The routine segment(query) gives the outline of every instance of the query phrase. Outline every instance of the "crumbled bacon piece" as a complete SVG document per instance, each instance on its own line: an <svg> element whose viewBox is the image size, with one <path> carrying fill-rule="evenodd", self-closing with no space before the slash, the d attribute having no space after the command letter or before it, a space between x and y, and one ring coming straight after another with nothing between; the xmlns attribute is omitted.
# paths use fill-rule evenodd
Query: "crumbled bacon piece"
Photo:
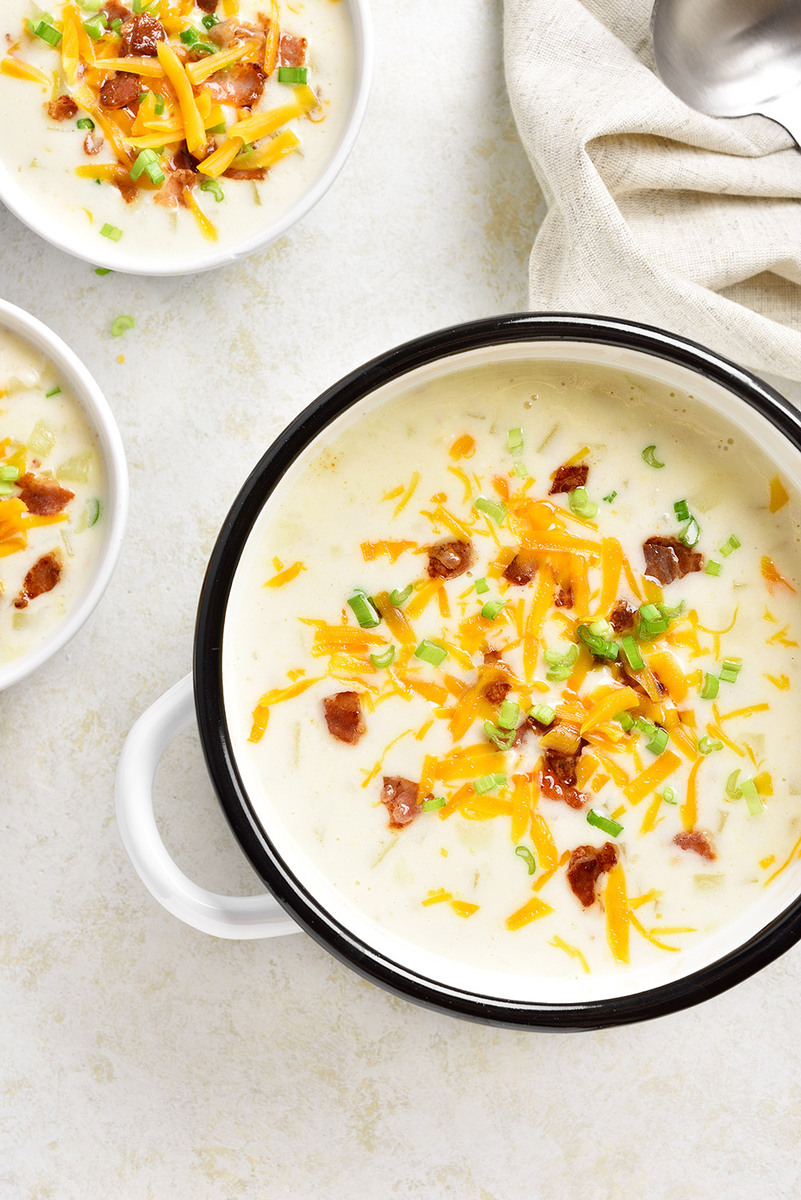
<svg viewBox="0 0 801 1200"><path fill-rule="evenodd" d="M218 0L196 0L197 6L203 11L208 14L212 14L216 11Z"/></svg>
<svg viewBox="0 0 801 1200"><path fill-rule="evenodd" d="M554 474L549 494L568 493L579 487L585 487L590 467L586 464L561 465Z"/></svg>
<svg viewBox="0 0 801 1200"><path fill-rule="evenodd" d="M388 808L390 826L394 828L401 828L409 824L417 817L421 810L417 800L418 794L418 784L403 777L390 777L384 776L381 797L381 801Z"/></svg>
<svg viewBox="0 0 801 1200"><path fill-rule="evenodd" d="M225 178L237 180L258 181L265 180L267 173L266 168L251 168L247 169L237 168L228 168L223 173Z"/></svg>
<svg viewBox="0 0 801 1200"><path fill-rule="evenodd" d="M69 119L75 116L78 111L78 107L74 100L66 94L62 94L47 104L47 112L49 117L56 121L61 121Z"/></svg>
<svg viewBox="0 0 801 1200"><path fill-rule="evenodd" d="M561 587L554 596L554 606L562 608L572 608L574 603L572 585L568 584L567 588Z"/></svg>
<svg viewBox="0 0 801 1200"><path fill-rule="evenodd" d="M508 582L521 587L531 582L537 573L537 563L535 558L521 550L511 561L503 572L503 576Z"/></svg>
<svg viewBox="0 0 801 1200"><path fill-rule="evenodd" d="M187 207L187 203L184 193L184 189L193 187L197 178L194 160L191 156L182 150L178 150L171 158L165 169L166 178L164 183L155 195L155 202L167 208Z"/></svg>
<svg viewBox="0 0 801 1200"><path fill-rule="evenodd" d="M634 627L635 610L626 600L622 599L616 602L609 616L609 622L613 629L617 633L627 633L632 631Z"/></svg>
<svg viewBox="0 0 801 1200"><path fill-rule="evenodd" d="M703 564L703 556L684 545L673 536L654 536L647 539L643 545L646 574L664 586L690 573L700 571Z"/></svg>
<svg viewBox="0 0 801 1200"><path fill-rule="evenodd" d="M138 102L142 87L139 77L131 73L123 72L117 72L115 75L105 80L100 88L99 99L101 106L108 109L117 109L127 107Z"/></svg>
<svg viewBox="0 0 801 1200"><path fill-rule="evenodd" d="M235 18L229 18L213 26L208 35L210 40L224 50L239 41L254 39L263 39L265 35L265 29L239 20Z"/></svg>
<svg viewBox="0 0 801 1200"><path fill-rule="evenodd" d="M21 492L20 498L31 513L40 516L51 516L62 511L74 496L73 492L61 486L56 479L43 476L37 476L27 471L17 482Z"/></svg>
<svg viewBox="0 0 801 1200"><path fill-rule="evenodd" d="M360 695L354 691L343 691L324 699L325 720L329 731L333 737L348 744L355 744L366 731L366 727L362 713Z"/></svg>
<svg viewBox="0 0 801 1200"><path fill-rule="evenodd" d="M15 609L24 609L30 601L45 593L51 591L59 581L62 569L60 558L56 552L48 552L37 560L26 574L22 588L14 603Z"/></svg>
<svg viewBox="0 0 801 1200"><path fill-rule="evenodd" d="M474 557L472 543L456 540L439 542L428 549L428 573L430 577L435 578L452 579L462 575L471 567Z"/></svg>
<svg viewBox="0 0 801 1200"><path fill-rule="evenodd" d="M542 794L551 799L563 801L576 810L582 808L587 799L576 787L577 776L576 769L580 754L570 755L560 754L550 749L545 751L544 763L540 773L540 787Z"/></svg>
<svg viewBox="0 0 801 1200"><path fill-rule="evenodd" d="M99 153L104 143L103 137L96 132L89 132L84 139L83 146L85 154L89 156L93 156Z"/></svg>
<svg viewBox="0 0 801 1200"><path fill-rule="evenodd" d="M250 63L237 63L231 68L218 72L208 80L205 86L215 101L219 103L230 104L240 107L252 107L262 95L267 76L260 66Z"/></svg>
<svg viewBox="0 0 801 1200"><path fill-rule="evenodd" d="M709 834L699 829L687 832L682 832L676 835L672 841L682 849L693 851L708 861L714 861L716 857L715 849Z"/></svg>
<svg viewBox="0 0 801 1200"><path fill-rule="evenodd" d="M608 841L600 848L587 845L578 846L572 853L566 869L566 874L570 887L585 909L596 900L596 885L600 875L611 870L618 860L618 850L614 844Z"/></svg>
<svg viewBox="0 0 801 1200"><path fill-rule="evenodd" d="M492 704L500 705L506 698L511 689L511 685L503 680L493 680L485 685L483 692L483 696Z"/></svg>
<svg viewBox="0 0 801 1200"><path fill-rule="evenodd" d="M278 61L280 66L298 67L305 64L308 44L306 37L299 37L286 33L281 35L279 45Z"/></svg>
<svg viewBox="0 0 801 1200"><path fill-rule="evenodd" d="M106 0L100 11L106 18L108 24L115 20L128 21L132 16L132 11L118 0Z"/></svg>
<svg viewBox="0 0 801 1200"><path fill-rule="evenodd" d="M146 14L134 16L123 24L121 31L121 43L120 56L125 57L139 56L148 57L156 57L158 42L167 40L166 32L161 22L156 18Z"/></svg>

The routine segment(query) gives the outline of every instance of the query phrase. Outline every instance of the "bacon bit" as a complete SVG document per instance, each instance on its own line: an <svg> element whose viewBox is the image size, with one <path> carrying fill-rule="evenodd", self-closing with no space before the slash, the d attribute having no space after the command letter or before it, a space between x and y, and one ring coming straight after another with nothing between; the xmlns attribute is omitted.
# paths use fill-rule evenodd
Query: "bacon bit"
<svg viewBox="0 0 801 1200"><path fill-rule="evenodd" d="M232 17L213 26L208 35L209 39L222 48L226 48L238 41L254 39L261 39L266 35L263 27L241 21L236 17Z"/></svg>
<svg viewBox="0 0 801 1200"><path fill-rule="evenodd" d="M552 485L548 495L573 492L576 488L586 486L590 467L586 464L566 464L559 467L552 475Z"/></svg>
<svg viewBox="0 0 801 1200"><path fill-rule="evenodd" d="M279 65L299 67L305 64L308 43L306 38L285 33L280 36L279 49Z"/></svg>
<svg viewBox="0 0 801 1200"><path fill-rule="evenodd" d="M203 11L208 14L212 14L216 11L218 0L196 0L197 6Z"/></svg>
<svg viewBox="0 0 801 1200"><path fill-rule="evenodd" d="M381 802L388 808L390 828L401 828L411 823L422 811L421 806L417 803L418 791L418 784L403 777L396 776L390 777L384 776L381 797Z"/></svg>
<svg viewBox="0 0 801 1200"><path fill-rule="evenodd" d="M357 691L344 691L323 699L325 718L329 733L336 739L351 745L356 743L366 731L366 727L361 708L361 699Z"/></svg>
<svg viewBox="0 0 801 1200"><path fill-rule="evenodd" d="M474 551L471 542L453 541L443 541L428 548L428 573L431 578L453 579L460 576L470 569L474 560Z"/></svg>
<svg viewBox="0 0 801 1200"><path fill-rule="evenodd" d="M179 150L175 153L167 164L165 172L166 180L154 197L156 203L168 208L185 207L189 206L183 190L193 188L197 178L197 173L194 167L194 161L190 156Z"/></svg>
<svg viewBox="0 0 801 1200"><path fill-rule="evenodd" d="M216 102L234 105L238 107L252 107L262 95L267 77L265 71L258 65L251 63L238 63L226 70L218 72L207 81L205 87Z"/></svg>
<svg viewBox="0 0 801 1200"><path fill-rule="evenodd" d="M544 762L539 774L539 784L542 794L553 800L562 801L574 809L582 809L588 798L576 788L576 771L579 755L562 755L547 749L544 758Z"/></svg>
<svg viewBox="0 0 801 1200"><path fill-rule="evenodd" d="M166 42L167 36L163 25L159 20L146 14L134 16L123 24L121 31L121 40L120 57L143 56L141 57L156 57L158 42Z"/></svg>
<svg viewBox="0 0 801 1200"><path fill-rule="evenodd" d="M761 572L768 584L771 593L776 586L783 586L796 595L796 589L779 571L772 559L764 555L761 560Z"/></svg>
<svg viewBox="0 0 801 1200"><path fill-rule="evenodd" d="M778 677L765 673L764 677L770 681L778 690L789 690L790 686L790 680L787 675L783 674Z"/></svg>
<svg viewBox="0 0 801 1200"><path fill-rule="evenodd" d="M677 579L681 579L689 573L700 571L703 564L703 556L687 547L675 537L654 536L647 539L643 545L643 551L645 562L645 575L663 585L667 585Z"/></svg>
<svg viewBox="0 0 801 1200"><path fill-rule="evenodd" d="M692 830L679 833L674 837L673 842L681 848L698 854L703 858L709 861L714 861L717 857L711 837L707 832L699 830Z"/></svg>
<svg viewBox="0 0 801 1200"><path fill-rule="evenodd" d="M385 555L393 565L404 551L415 549L416 543L411 541L403 540L380 540L375 542L367 542L361 543L361 550L364 561L374 561L379 555Z"/></svg>
<svg viewBox="0 0 801 1200"><path fill-rule="evenodd" d="M104 145L104 137L94 132L89 132L85 137L83 143L84 153L88 156L94 156L98 154ZM136 194L137 189L131 184L128 190L132 195ZM130 177L128 177L130 184Z"/></svg>
<svg viewBox="0 0 801 1200"><path fill-rule="evenodd" d="M298 561L288 567L280 571L274 576L265 582L264 587L277 588L281 587L295 579L301 572L307 570L302 562Z"/></svg>
<svg viewBox="0 0 801 1200"><path fill-rule="evenodd" d="M454 460L458 460L473 457L476 451L476 444L474 438L468 434L464 434L455 441L450 448L449 453L450 457Z"/></svg>
<svg viewBox="0 0 801 1200"><path fill-rule="evenodd" d="M568 584L566 588L560 588L554 596L554 606L561 608L573 608L574 600L572 585Z"/></svg>
<svg viewBox="0 0 801 1200"><path fill-rule="evenodd" d="M107 0L100 10L105 16L108 24L115 20L127 21L132 17L132 13L130 9L119 0Z"/></svg>
<svg viewBox="0 0 801 1200"><path fill-rule="evenodd" d="M15 609L24 609L30 601L52 590L58 584L62 571L60 556L55 552L49 552L38 559L26 574L22 588L14 603Z"/></svg>
<svg viewBox="0 0 801 1200"><path fill-rule="evenodd" d="M789 496L780 478L776 476L770 481L769 504L769 511L774 514L787 504L789 500Z"/></svg>
<svg viewBox="0 0 801 1200"><path fill-rule="evenodd" d="M512 584L518 586L525 586L535 578L537 571L537 558L521 549L514 557L503 572L503 577Z"/></svg>
<svg viewBox="0 0 801 1200"><path fill-rule="evenodd" d="M78 111L78 106L70 96L63 94L49 102L46 107L48 115L52 120L59 121L70 119L76 115Z"/></svg>
<svg viewBox="0 0 801 1200"><path fill-rule="evenodd" d="M137 75L124 72L117 72L102 83L99 93L99 101L102 107L109 109L116 109L125 108L137 103L142 90L142 86Z"/></svg>
<svg viewBox="0 0 801 1200"><path fill-rule="evenodd" d="M632 631L634 627L635 610L626 599L620 599L615 604L609 615L609 622L616 633L627 633Z"/></svg>
<svg viewBox="0 0 801 1200"><path fill-rule="evenodd" d="M21 492L20 498L30 512L40 516L51 516L62 511L74 497L74 492L62 487L55 479L26 472L17 482Z"/></svg>
<svg viewBox="0 0 801 1200"><path fill-rule="evenodd" d="M586 909L596 901L596 886L600 876L609 872L618 860L618 850L614 844L608 841L599 848L589 845L582 845L572 851L566 871L568 882L574 894Z"/></svg>

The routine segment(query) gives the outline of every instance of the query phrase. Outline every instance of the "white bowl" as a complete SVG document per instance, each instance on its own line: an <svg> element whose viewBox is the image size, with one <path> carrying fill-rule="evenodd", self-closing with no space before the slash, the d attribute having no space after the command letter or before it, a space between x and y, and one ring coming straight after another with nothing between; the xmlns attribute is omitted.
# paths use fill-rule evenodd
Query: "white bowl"
<svg viewBox="0 0 801 1200"><path fill-rule="evenodd" d="M0 666L0 691L30 675L71 640L91 614L108 585L122 545L128 509L128 473L121 436L108 403L87 368L57 335L40 321L21 309L0 299L0 328L19 337L48 358L76 397L97 437L97 445L104 463L108 493L104 514L104 527L102 543L80 597L44 641L29 652Z"/></svg>
<svg viewBox="0 0 801 1200"><path fill-rule="evenodd" d="M322 173L315 177L294 204L256 232L219 246L211 242L198 253L182 255L179 260L171 259L163 247L150 250L137 238L115 242L99 236L97 228L89 225L83 230L74 229L59 219L58 209L50 209L39 203L30 190L20 185L16 174L0 159L0 201L29 228L56 247L90 263L122 273L152 276L167 276L199 273L236 262L272 243L282 236L324 196L341 170L356 140L366 109L372 75L373 57L372 25L367 0L342 0L349 13L353 36L353 74L348 113L335 149Z"/></svg>

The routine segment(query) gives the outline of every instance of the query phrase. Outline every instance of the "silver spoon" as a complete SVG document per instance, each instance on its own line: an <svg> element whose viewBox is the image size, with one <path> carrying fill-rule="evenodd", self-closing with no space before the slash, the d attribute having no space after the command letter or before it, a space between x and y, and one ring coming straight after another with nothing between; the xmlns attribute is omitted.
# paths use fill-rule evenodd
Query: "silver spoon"
<svg viewBox="0 0 801 1200"><path fill-rule="evenodd" d="M650 20L656 68L665 85L689 106L708 115L731 117L759 113L781 123L801 148L801 0L656 0Z"/></svg>

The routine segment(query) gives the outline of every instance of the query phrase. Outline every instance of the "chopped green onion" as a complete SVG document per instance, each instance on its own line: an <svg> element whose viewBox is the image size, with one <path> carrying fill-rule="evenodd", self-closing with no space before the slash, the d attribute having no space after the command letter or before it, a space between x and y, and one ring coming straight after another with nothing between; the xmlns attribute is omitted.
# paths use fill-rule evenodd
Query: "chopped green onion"
<svg viewBox="0 0 801 1200"><path fill-rule="evenodd" d="M57 47L61 41L63 35L55 27L43 19L35 27L29 24L29 28L33 35L44 41L52 47Z"/></svg>
<svg viewBox="0 0 801 1200"><path fill-rule="evenodd" d="M742 791L737 781L740 774L740 769L736 769L728 777L725 787L726 794L731 800L736 800L742 798Z"/></svg>
<svg viewBox="0 0 801 1200"><path fill-rule="evenodd" d="M677 520L681 522L689 521L691 517L686 499L683 499L674 503L674 510Z"/></svg>
<svg viewBox="0 0 801 1200"><path fill-rule="evenodd" d="M621 639L621 650L630 668L635 671L641 670L645 665L644 661L641 655L635 638L631 635L627 635Z"/></svg>
<svg viewBox="0 0 801 1200"><path fill-rule="evenodd" d="M617 644L592 631L592 627L587 625L579 625L576 630L577 635L581 641L585 643L595 656L603 659L614 660L618 658L619 649Z"/></svg>
<svg viewBox="0 0 801 1200"><path fill-rule="evenodd" d="M87 12L96 12L103 6L104 0L79 0L79 5L81 9Z"/></svg>
<svg viewBox="0 0 801 1200"><path fill-rule="evenodd" d="M509 430L507 434L507 449L511 454L516 455L522 453L524 442L521 428L517 427Z"/></svg>
<svg viewBox="0 0 801 1200"><path fill-rule="evenodd" d="M611 504L617 496L617 491L612 491L606 495L602 498L604 502Z"/></svg>
<svg viewBox="0 0 801 1200"><path fill-rule="evenodd" d="M538 704L529 711L528 716L535 721L543 725L548 726L552 723L555 717L555 710L550 706L543 704Z"/></svg>
<svg viewBox="0 0 801 1200"><path fill-rule="evenodd" d="M410 583L403 590L394 589L389 595L390 603L395 607L400 607L409 599L415 587Z"/></svg>
<svg viewBox="0 0 801 1200"><path fill-rule="evenodd" d="M365 628L374 628L380 624L381 618L373 602L362 589L355 589L353 595L346 600L353 612L360 627Z"/></svg>
<svg viewBox="0 0 801 1200"><path fill-rule="evenodd" d="M705 573L711 576L719 577L721 570L721 564L714 560L709 560L705 568Z"/></svg>
<svg viewBox="0 0 801 1200"><path fill-rule="evenodd" d="M13 495L14 490L11 482L7 482L0 480L0 496L9 496Z"/></svg>
<svg viewBox="0 0 801 1200"><path fill-rule="evenodd" d="M479 594L483 594L489 591L489 585L484 577L475 581L475 591Z"/></svg>
<svg viewBox="0 0 801 1200"><path fill-rule="evenodd" d="M121 18L115 18L110 22L110 26L113 31L119 36L121 32L122 24L123 23Z"/></svg>
<svg viewBox="0 0 801 1200"><path fill-rule="evenodd" d="M723 743L718 740L714 740L707 736L704 736L698 740L697 746L698 750L701 754L706 755L723 749Z"/></svg>
<svg viewBox="0 0 801 1200"><path fill-rule="evenodd" d="M673 787L666 787L662 794L662 800L666 803L673 805L677 804L675 797L675 793Z"/></svg>
<svg viewBox="0 0 801 1200"><path fill-rule="evenodd" d="M740 785L742 797L745 799L748 810L751 815L757 815L765 809L755 785L753 779L744 779Z"/></svg>
<svg viewBox="0 0 801 1200"><path fill-rule="evenodd" d="M101 236L113 241L119 241L122 236L122 230L117 227L107 223L103 225L100 231Z"/></svg>
<svg viewBox="0 0 801 1200"><path fill-rule="evenodd" d="M700 537L700 527L694 517L691 517L688 523L685 527L678 535L678 541L689 548L696 545Z"/></svg>
<svg viewBox="0 0 801 1200"><path fill-rule="evenodd" d="M506 508L503 504L487 499L483 497L479 497L474 503L474 507L491 518L497 525L501 525L506 518L507 512Z"/></svg>
<svg viewBox="0 0 801 1200"><path fill-rule="evenodd" d="M506 601L502 600L492 600L486 602L482 607L481 612L481 616L486 619L495 621L505 606Z"/></svg>
<svg viewBox="0 0 801 1200"><path fill-rule="evenodd" d="M201 24L208 30L209 30L220 21L218 19L214 14L210 13L201 18Z"/></svg>
<svg viewBox="0 0 801 1200"><path fill-rule="evenodd" d="M504 773L490 773L476 779L473 783L473 789L475 793L479 795L484 794L496 788L507 784L507 775Z"/></svg>
<svg viewBox="0 0 801 1200"><path fill-rule="evenodd" d="M514 740L515 734L515 730L501 730L492 721L485 721L483 725L484 731L489 740L493 742L500 750L509 750Z"/></svg>
<svg viewBox="0 0 801 1200"><path fill-rule="evenodd" d="M377 669L383 669L389 667L394 660L396 653L396 646L390 645L386 650L379 654L369 654L370 660Z"/></svg>
<svg viewBox="0 0 801 1200"><path fill-rule="evenodd" d="M717 677L709 672L705 672L704 674L700 697L707 700L713 700L718 696L719 688L719 681Z"/></svg>
<svg viewBox="0 0 801 1200"><path fill-rule="evenodd" d="M683 614L685 607L684 600L673 606L669 606L663 602L658 603L657 607L661 615L670 621L674 620Z"/></svg>
<svg viewBox="0 0 801 1200"><path fill-rule="evenodd" d="M529 472L525 465L519 462L518 462L513 465L513 471L516 476L524 478L529 478Z"/></svg>
<svg viewBox="0 0 801 1200"><path fill-rule="evenodd" d="M654 468L662 468L665 464L656 458L656 448L655 444L651 444L643 449L642 453L642 457L646 464Z"/></svg>
<svg viewBox="0 0 801 1200"><path fill-rule="evenodd" d="M217 203L224 201L224 190L217 179L204 180L200 185L200 190L212 194Z"/></svg>
<svg viewBox="0 0 801 1200"><path fill-rule="evenodd" d="M106 18L102 13L98 12L95 16L84 22L83 26L87 33L93 40L97 40L101 38L107 26Z"/></svg>
<svg viewBox="0 0 801 1200"><path fill-rule="evenodd" d="M153 184L164 183L165 175L159 162L158 156L153 149L142 149L128 172L133 181L137 181L144 172Z"/></svg>
<svg viewBox="0 0 801 1200"><path fill-rule="evenodd" d="M597 515L598 509L598 505L588 499L588 495L586 489L582 487L577 487L568 493L568 502L570 510L576 515L584 519L591 519Z"/></svg>
<svg viewBox="0 0 801 1200"><path fill-rule="evenodd" d="M637 730L649 738L651 738L655 736L657 729L656 725L654 723L643 717L638 717L635 721L635 726Z"/></svg>
<svg viewBox="0 0 801 1200"><path fill-rule="evenodd" d="M527 865L529 875L533 875L536 870L536 862L533 854L526 846L517 846L514 853L521 858Z"/></svg>
<svg viewBox="0 0 801 1200"><path fill-rule="evenodd" d="M156 95L154 105L154 110L156 115L160 115L163 114L165 107L165 102L163 97L159 95Z"/></svg>
<svg viewBox="0 0 801 1200"><path fill-rule="evenodd" d="M424 638L420 643L414 653L416 657L436 667L440 665L447 656L448 651L444 648Z"/></svg>
<svg viewBox="0 0 801 1200"><path fill-rule="evenodd" d="M58 386L45 393L47 399L54 396L60 394L62 389Z"/></svg>
<svg viewBox="0 0 801 1200"><path fill-rule="evenodd" d="M613 634L613 629L609 621L603 618L601 618L591 622L589 626L591 632L595 635L605 638L609 638Z"/></svg>
<svg viewBox="0 0 801 1200"><path fill-rule="evenodd" d="M623 826L611 818L604 815L590 808L586 818L587 823L598 828L607 833L611 836L616 837L623 831Z"/></svg>
<svg viewBox="0 0 801 1200"><path fill-rule="evenodd" d="M279 67L278 74L278 83L297 84L303 85L307 83L307 77L308 69L305 67Z"/></svg>
<svg viewBox="0 0 801 1200"><path fill-rule="evenodd" d="M110 331L111 335L117 337L122 336L125 331L134 327L135 323L133 318L129 315L121 315L114 319L110 327Z"/></svg>
<svg viewBox="0 0 801 1200"><path fill-rule="evenodd" d="M91 498L87 503L85 520L87 527L91 527L96 524L100 516L101 508L100 501L96 498Z"/></svg>
<svg viewBox="0 0 801 1200"><path fill-rule="evenodd" d="M423 801L421 806L422 812L434 811L440 809L445 806L447 800L443 797L433 798L433 797Z"/></svg>
<svg viewBox="0 0 801 1200"><path fill-rule="evenodd" d="M639 607L637 634L642 640L651 640L668 629L670 618L661 612L655 604L647 603Z"/></svg>
<svg viewBox="0 0 801 1200"><path fill-rule="evenodd" d="M77 120L76 125L78 129L90 131L94 130L95 126L94 121L88 117L82 117Z"/></svg>
<svg viewBox="0 0 801 1200"><path fill-rule="evenodd" d="M719 551L724 557L728 557L733 551L741 546L741 543L735 535L731 535L724 544L719 547Z"/></svg>
<svg viewBox="0 0 801 1200"><path fill-rule="evenodd" d="M104 276L110 273L114 273L110 270L112 269L98 267L94 269L94 273L98 276Z"/></svg>
<svg viewBox="0 0 801 1200"><path fill-rule="evenodd" d="M630 713L624 710L617 714L616 719L620 724L625 732L629 732L635 727L635 722Z"/></svg>
<svg viewBox="0 0 801 1200"><path fill-rule="evenodd" d="M732 683L736 681L742 668L742 663L731 660L724 660L720 674L721 681Z"/></svg>
<svg viewBox="0 0 801 1200"><path fill-rule="evenodd" d="M18 467L9 465L0 465L0 481L5 482L14 482L20 477L20 471Z"/></svg>
<svg viewBox="0 0 801 1200"><path fill-rule="evenodd" d="M661 727L656 727L653 737L646 743L646 748L656 755L662 754L666 748L668 743L669 737L667 730Z"/></svg>
<svg viewBox="0 0 801 1200"><path fill-rule="evenodd" d="M192 46L199 41L199 35L197 31L191 28L182 31L179 35L180 39L183 44L188 46Z"/></svg>
<svg viewBox="0 0 801 1200"><path fill-rule="evenodd" d="M567 680L572 672L573 667L578 657L578 646L572 645L566 653L562 654L556 651L545 650L543 656L549 669L546 673L546 679L550 682L563 682Z"/></svg>
<svg viewBox="0 0 801 1200"><path fill-rule="evenodd" d="M497 723L500 728L506 730L515 730L520 714L520 707L516 702L505 699L501 704Z"/></svg>

